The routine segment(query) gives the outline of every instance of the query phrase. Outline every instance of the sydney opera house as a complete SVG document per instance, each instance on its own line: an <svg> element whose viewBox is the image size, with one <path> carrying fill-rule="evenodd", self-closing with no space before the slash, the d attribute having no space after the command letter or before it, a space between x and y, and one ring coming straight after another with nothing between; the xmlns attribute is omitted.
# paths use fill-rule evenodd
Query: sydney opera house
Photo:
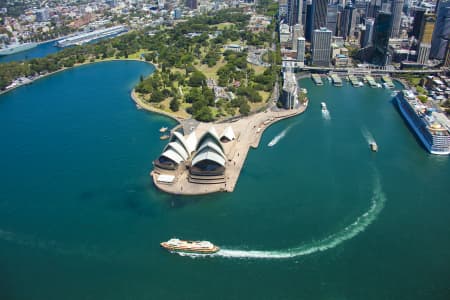
<svg viewBox="0 0 450 300"><path fill-rule="evenodd" d="M225 183L225 173L227 160L225 148L224 146L236 138L233 130L230 126L225 128L220 136L212 125L207 131L202 134L198 139L194 130L190 135L184 136L179 131L174 131L171 136L170 140L163 150L161 155L154 161L154 165L156 173L172 174L162 178L158 181L166 181L169 185L178 176L183 172L188 171L188 181L192 183L198 183L203 184L207 183L214 184Z"/></svg>

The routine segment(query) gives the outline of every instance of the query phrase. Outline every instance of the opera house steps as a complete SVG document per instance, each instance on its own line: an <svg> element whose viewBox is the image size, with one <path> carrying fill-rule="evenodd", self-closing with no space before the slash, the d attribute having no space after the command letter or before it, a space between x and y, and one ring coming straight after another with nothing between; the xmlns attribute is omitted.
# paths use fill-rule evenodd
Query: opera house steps
<svg viewBox="0 0 450 300"><path fill-rule="evenodd" d="M202 184L223 184L226 182L225 177L224 175L212 176L206 176L196 175L190 174L188 178L189 182L193 183Z"/></svg>

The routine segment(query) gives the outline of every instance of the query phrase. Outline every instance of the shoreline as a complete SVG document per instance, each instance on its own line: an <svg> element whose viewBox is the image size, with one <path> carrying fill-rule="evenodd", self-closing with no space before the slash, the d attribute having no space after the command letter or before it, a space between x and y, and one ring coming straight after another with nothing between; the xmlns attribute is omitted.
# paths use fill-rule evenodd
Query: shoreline
<svg viewBox="0 0 450 300"><path fill-rule="evenodd" d="M120 59L107 59L98 61L81 63L82 64L77 64L71 67L64 67L60 69L53 72L50 72L43 75L40 75L33 79L28 79L31 81L24 83L18 84L15 86L11 88L4 90L0 91L0 96L7 93L12 91L20 87L28 85L34 83L34 82L39 80L50 76L56 74L60 72L69 70L88 65L93 64L106 62L125 61L137 61L145 63L152 65L157 70L157 66L147 61L133 58L131 59L122 58Z"/></svg>
<svg viewBox="0 0 450 300"><path fill-rule="evenodd" d="M222 178L218 178L217 181L209 182L199 182L190 178L189 170L185 164L180 165L178 169L172 171L160 169L156 167L150 172L154 185L161 191L170 194L187 196L202 195L220 192L233 192L237 184L241 172L244 166L246 158L251 148L256 149L259 147L262 136L266 129L272 125L282 120L300 115L304 113L308 107L309 101L307 101L295 109L291 110L273 110L269 108L265 111L241 118L235 121L220 123L201 123L195 128L196 136L200 137L212 127L218 132L222 132L228 127L232 127L237 138L223 145L227 160L225 163L225 172ZM169 184L158 180L160 175L165 175L174 176L175 180Z"/></svg>

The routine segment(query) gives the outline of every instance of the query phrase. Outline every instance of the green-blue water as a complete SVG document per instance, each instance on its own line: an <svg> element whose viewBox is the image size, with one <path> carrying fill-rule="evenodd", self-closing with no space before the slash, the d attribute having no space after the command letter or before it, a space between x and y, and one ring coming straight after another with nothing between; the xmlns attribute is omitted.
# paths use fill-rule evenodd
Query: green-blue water
<svg viewBox="0 0 450 300"><path fill-rule="evenodd" d="M210 299L450 299L450 240L448 183L450 176L449 158L429 155L415 138L390 100L390 91L379 89L325 86L316 88L308 78L300 83L309 90L310 106L303 115L276 124L265 132L259 148L250 152L234 193L194 197L176 197L157 192L148 178L152 161L166 144L159 140L159 127L175 125L171 120L136 109L129 97L129 92L140 76L152 72L152 67L138 62L115 62L85 66L49 77L0 97L0 299ZM191 239L207 239L226 249L214 257L182 257L161 250L158 243L173 236ZM379 153L370 153L367 138L370 134L378 141ZM330 112L330 121L321 116L320 101L326 102ZM266 146L272 139L284 132L283 136L274 147Z"/></svg>
<svg viewBox="0 0 450 300"><path fill-rule="evenodd" d="M0 63L6 62L27 60L35 58L41 58L59 51L63 48L61 48L54 46L55 42L53 40L52 42L48 42L37 45L36 47L28 50L27 51L19 52L15 54L4 56L0 56Z"/></svg>

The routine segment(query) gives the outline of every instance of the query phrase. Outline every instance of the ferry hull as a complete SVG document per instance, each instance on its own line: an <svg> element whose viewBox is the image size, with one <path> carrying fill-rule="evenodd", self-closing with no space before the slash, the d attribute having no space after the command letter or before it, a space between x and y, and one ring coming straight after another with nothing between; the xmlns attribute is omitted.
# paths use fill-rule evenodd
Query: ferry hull
<svg viewBox="0 0 450 300"><path fill-rule="evenodd" d="M396 95L395 99L397 106L405 120L408 122L409 127L411 127L419 138L422 143L425 147L429 153L437 155L449 155L450 153L450 149L447 151L438 151L432 150L431 146L419 130L414 124L413 120L411 119L407 113L403 108L398 97Z"/></svg>
<svg viewBox="0 0 450 300"><path fill-rule="evenodd" d="M215 246L211 249L203 249L197 248L191 247L193 248L187 247L174 247L169 245L165 242L161 242L163 243L160 243L161 247L169 251L174 252L190 253L205 254L212 254L217 252L221 249L219 247Z"/></svg>
<svg viewBox="0 0 450 300"><path fill-rule="evenodd" d="M11 47L0 49L0 56L5 56L15 54L21 52L26 51L30 49L35 48L37 45L37 43L29 43L27 44L23 44L15 47Z"/></svg>

